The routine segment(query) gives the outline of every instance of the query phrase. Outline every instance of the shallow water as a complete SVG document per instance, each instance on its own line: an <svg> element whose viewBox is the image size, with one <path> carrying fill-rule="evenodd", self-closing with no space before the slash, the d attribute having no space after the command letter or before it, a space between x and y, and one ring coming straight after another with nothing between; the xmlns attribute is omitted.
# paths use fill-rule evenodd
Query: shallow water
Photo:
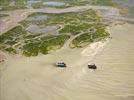
<svg viewBox="0 0 134 100"><path fill-rule="evenodd" d="M64 6L66 4L64 2L60 2L50 1L49 2L45 2L43 3L44 5L53 6Z"/></svg>
<svg viewBox="0 0 134 100"><path fill-rule="evenodd" d="M40 26L39 26L35 24L36 25L32 24L34 25L30 25L25 29L31 33L35 34L39 34L50 35L55 35L59 33L56 31L59 27L57 25L43 26L44 25Z"/></svg>
<svg viewBox="0 0 134 100"><path fill-rule="evenodd" d="M43 20L47 20L48 17L44 15L39 15L37 16L29 17L25 20L32 21L38 21Z"/></svg>
<svg viewBox="0 0 134 100"><path fill-rule="evenodd" d="M42 1L40 0L28 0L27 2L27 6L28 8L32 8L32 4L38 3Z"/></svg>
<svg viewBox="0 0 134 100"><path fill-rule="evenodd" d="M134 0L112 0L124 8L126 8L128 11L128 15L125 16L128 17L133 17L134 19Z"/></svg>

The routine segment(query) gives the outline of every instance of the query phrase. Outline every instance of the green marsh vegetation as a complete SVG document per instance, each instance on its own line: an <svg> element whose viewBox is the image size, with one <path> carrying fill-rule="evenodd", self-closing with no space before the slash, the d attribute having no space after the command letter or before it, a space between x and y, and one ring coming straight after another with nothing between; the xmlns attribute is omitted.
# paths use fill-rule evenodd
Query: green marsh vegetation
<svg viewBox="0 0 134 100"><path fill-rule="evenodd" d="M74 39L70 45L70 47L81 47L82 45L86 45L95 41L98 41L104 39L108 36L109 36L109 33L105 31L105 27L106 27L101 20L101 17L98 16L97 12L91 9L89 10L88 10L80 12L71 12L67 13L53 14L39 12L33 13L27 17L41 16L44 15L48 17L48 19L47 20L39 21L27 21L25 20L20 23L25 26L27 26L32 23L32 24L45 25L57 24L61 26L63 26L58 30L59 32L59 34L70 34L74 36L79 34L83 34Z"/></svg>
<svg viewBox="0 0 134 100"><path fill-rule="evenodd" d="M116 6L117 4L111 0L52 0L52 2L62 2L66 4L63 6L55 6L43 5L43 3L47 2L51 2L51 0L43 0L40 2L36 3L31 6L36 9L39 8L48 7L63 8L71 7L76 6L92 5L96 5L107 6Z"/></svg>
<svg viewBox="0 0 134 100"><path fill-rule="evenodd" d="M55 50L61 48L64 44L65 41L71 37L67 35L57 35L59 36L55 36L43 37L39 39L41 40L37 39L36 40L32 39L34 40L29 40L28 43L26 43L23 47L23 54L27 56L36 56L39 54L37 53L47 54L50 52L48 51Z"/></svg>
<svg viewBox="0 0 134 100"><path fill-rule="evenodd" d="M85 32L74 39L70 45L71 48L75 48L75 47L79 48L87 45L94 42L100 41L104 39L110 35L105 29L105 27L101 24L97 23L99 24L96 24L92 25L89 31Z"/></svg>
<svg viewBox="0 0 134 100"><path fill-rule="evenodd" d="M30 20L24 20L19 23L21 24L25 27L26 27L31 24L44 25L48 25L57 24L63 27L59 29L59 32L60 34L65 33L71 33L73 35L78 34L82 31L83 31L87 30L89 25L91 25L88 23L93 23L100 22L101 18L97 15L96 11L95 11L91 9L90 10L78 12L61 13L53 13L55 14L45 13L39 12L33 13L28 16L28 18L32 17L41 16L43 15L48 17L46 21L46 19L44 20L34 20L28 21Z"/></svg>
<svg viewBox="0 0 134 100"><path fill-rule="evenodd" d="M73 6L81 6L89 4L92 5L98 5L111 6L115 6L116 4L111 0L51 0L53 1L49 0L40 0L39 2L31 3L31 6L35 9L46 7L50 7L61 8L65 8ZM28 8L25 6L29 5L26 3L30 0L0 0L0 5L3 11L4 10L10 10L21 9ZM55 4L55 6L53 5L54 6L48 5L43 5L45 4L42 4L46 2L54 2L65 3L65 5L56 6Z"/></svg>
<svg viewBox="0 0 134 100"><path fill-rule="evenodd" d="M26 30L25 32L21 26L15 26L15 27L5 33L1 35L0 36L0 49L3 50L14 53L16 53L16 51L14 47L12 46L21 40L22 36L24 36L26 32Z"/></svg>
<svg viewBox="0 0 134 100"><path fill-rule="evenodd" d="M49 36L40 36L39 34L37 35L33 35L29 33L26 31L25 30L22 26L17 26L13 28L0 36L0 49L4 51L6 51L13 54L20 53L24 54L26 56L37 56L39 52L40 53L46 54L49 53L50 50L57 49L61 48L64 44L65 41L71 37L69 35L65 35ZM57 47L59 48L56 48Z"/></svg>
<svg viewBox="0 0 134 100"><path fill-rule="evenodd" d="M101 20L101 17L98 16L97 12L91 9L89 9L89 10L77 12L59 13L52 13L54 14L48 13L36 12L31 14L24 20L19 23L20 25L17 26L8 31L0 36L0 49L14 54L19 53L20 53L26 56L37 56L39 53L46 54L50 53L52 50L56 50L61 48L64 45L65 41L69 39L71 34L71 36L74 36L79 35L70 43L70 47L73 48L78 47L76 48L82 47L90 43L104 39L110 34L105 31L105 24L104 26ZM59 34L45 36L44 34L34 34L30 33L25 29L30 25L38 25L38 26L42 25L47 26L54 25L58 25L61 27L57 29L58 33ZM29 18L33 18L31 17L38 18L37 16L44 16L42 15L47 16L47 19L35 20L26 20Z"/></svg>
<svg viewBox="0 0 134 100"><path fill-rule="evenodd" d="M0 6L2 11L9 10L23 9L27 8L26 7L26 1L28 0L0 0Z"/></svg>
<svg viewBox="0 0 134 100"><path fill-rule="evenodd" d="M113 7L117 6L117 3L116 3L111 0L51 0L53 1L49 0L40 0L37 2L33 1L33 4L32 1L31 1L30 6L35 9L47 7L63 8L71 7L76 6L92 5L96 5L111 6L115 6ZM0 10L13 10L20 9L24 9L28 8L29 4L28 2L31 0L1 0L0 0L0 6L2 9ZM48 5L46 4L45 6L45 2L50 2L53 3ZM57 3L64 3L64 5L61 5Z"/></svg>
<svg viewBox="0 0 134 100"><path fill-rule="evenodd" d="M90 0L92 1L91 4L94 5L109 6L116 6L116 3L112 1L114 0Z"/></svg>

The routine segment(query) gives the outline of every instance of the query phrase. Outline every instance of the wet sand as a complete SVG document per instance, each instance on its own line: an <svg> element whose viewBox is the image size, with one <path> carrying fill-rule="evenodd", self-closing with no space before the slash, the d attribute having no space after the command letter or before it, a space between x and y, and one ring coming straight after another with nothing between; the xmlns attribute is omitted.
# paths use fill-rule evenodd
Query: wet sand
<svg viewBox="0 0 134 100"><path fill-rule="evenodd" d="M101 47L97 47L98 48L90 52L91 48L90 47L86 47L82 49L75 49L71 50L65 47L52 53L48 55L39 55L41 56L27 58L18 56L18 57L9 58L9 63L8 61L7 69L2 72L1 81L1 100L59 100L90 100L88 99L95 100L134 100L134 78L133 80L134 72L134 45L133 47L134 39L134 24L123 24L125 25L120 25L109 28L110 33L113 38L108 44L104 46L104 48L100 50ZM55 68L54 63L59 60L62 60L66 62L68 66L67 68ZM97 63L98 69L95 71L87 69L87 63L92 62ZM96 53L96 51L101 50ZM90 56L85 56L86 54ZM96 48L96 45L94 47ZM88 50L86 50L89 49L89 53ZM84 56L83 54L84 51ZM5 66L0 66L3 67Z"/></svg>

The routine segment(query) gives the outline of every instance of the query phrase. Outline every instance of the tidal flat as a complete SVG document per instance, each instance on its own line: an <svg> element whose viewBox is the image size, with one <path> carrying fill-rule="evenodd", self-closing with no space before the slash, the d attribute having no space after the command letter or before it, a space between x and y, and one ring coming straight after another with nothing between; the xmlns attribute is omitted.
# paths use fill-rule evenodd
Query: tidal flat
<svg viewBox="0 0 134 100"><path fill-rule="evenodd" d="M132 0L38 0L36 3L36 0L0 0L0 70L0 100L70 100L134 100L134 66L134 45L134 29L133 4ZM65 68L56 67L56 63L60 61L67 63ZM90 64L94 62L97 67L97 70L88 69L88 64ZM52 2L61 3L61 4L57 6ZM47 6L45 2L50 2Z"/></svg>

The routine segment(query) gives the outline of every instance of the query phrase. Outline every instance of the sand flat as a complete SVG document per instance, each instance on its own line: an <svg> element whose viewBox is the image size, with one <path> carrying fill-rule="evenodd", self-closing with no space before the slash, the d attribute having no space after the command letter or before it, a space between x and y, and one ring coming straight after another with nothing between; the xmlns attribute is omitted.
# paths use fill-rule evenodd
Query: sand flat
<svg viewBox="0 0 134 100"><path fill-rule="evenodd" d="M134 46L133 47L134 39L134 24L125 24L124 25L112 26L109 30L113 38L110 42L105 48L104 50L97 54L97 56L82 56L83 50L92 49L88 47L81 49L76 50L76 49L71 50L66 48L66 49L57 50L57 51L51 54L47 55L39 55L41 56L27 58L23 57L15 57L10 60L6 70L2 73L1 82L1 88L2 100L45 100L60 100L90 100L88 99L97 100L133 100L134 96L134 85L133 87L134 81L133 77L134 75ZM52 65L57 61L63 59L68 65L67 69L57 68ZM87 64L89 61L94 62L98 65L97 71L87 70Z"/></svg>

